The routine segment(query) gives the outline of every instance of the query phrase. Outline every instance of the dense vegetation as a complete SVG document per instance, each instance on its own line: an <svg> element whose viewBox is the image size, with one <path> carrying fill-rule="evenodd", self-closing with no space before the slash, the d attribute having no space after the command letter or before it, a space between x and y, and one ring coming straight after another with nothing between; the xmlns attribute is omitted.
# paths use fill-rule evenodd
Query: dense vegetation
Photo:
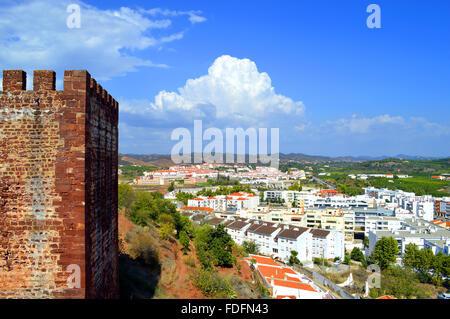
<svg viewBox="0 0 450 319"><path fill-rule="evenodd" d="M217 267L235 267L240 272L240 265L237 261L237 256L245 256L245 249L234 244L231 237L226 231L222 224L215 228L208 225L194 225L189 218L178 213L174 205L169 200L165 200L160 193L152 192L135 191L131 186L119 184L119 207L131 221L135 224L135 228L127 234L125 240L128 245L128 254L134 259L139 260L151 267L155 267L158 263L157 240L164 241L178 241L184 254L188 255L184 262L192 268L191 282L201 290L204 295L211 298L235 298L243 292L252 293L252 289L249 284L231 275L222 275L218 273ZM146 285L138 280L140 278L134 278L130 270L123 273L126 280L125 286L134 285ZM195 251L201 268L196 268L195 254L187 254L193 249L192 242L194 242ZM156 229L159 234L159 238L151 235L148 229ZM256 251L254 247L249 250Z"/></svg>
<svg viewBox="0 0 450 319"><path fill-rule="evenodd" d="M414 176L431 177L429 176L450 173L450 158L445 159L423 160L388 159L371 161L353 162L332 162L326 163L325 171L342 173L347 174L372 174L381 173L402 174L406 174ZM324 167L324 164L316 164L312 167Z"/></svg>
<svg viewBox="0 0 450 319"><path fill-rule="evenodd" d="M432 195L437 197L450 195L450 181L443 181L422 177L415 177L413 178L399 179L395 178L390 180L386 178L374 178L370 179L370 185L379 188L399 189L408 192L413 192L417 195Z"/></svg>
<svg viewBox="0 0 450 319"><path fill-rule="evenodd" d="M179 192L175 193L177 194L175 195L177 200L183 202L184 205L187 205L189 199L194 199L196 196L190 193L184 192L179 191Z"/></svg>
<svg viewBox="0 0 450 319"><path fill-rule="evenodd" d="M130 185L119 184L119 207L125 210L127 217L135 224L143 227L148 226L151 224L156 224L159 228L162 238L168 238L174 235L177 239L183 231L186 234L193 234L192 225L190 219L178 213L174 204L167 200L163 199L163 194L156 192L150 192L135 191Z"/></svg>
<svg viewBox="0 0 450 319"><path fill-rule="evenodd" d="M237 184L238 185L228 186L220 186L215 190L208 189L204 188L198 192L197 193L198 196L210 196L223 195L227 195L238 192L245 192L249 193L254 194L249 185L245 185Z"/></svg>
<svg viewBox="0 0 450 319"><path fill-rule="evenodd" d="M398 189L408 192L414 192L417 196L426 195L432 195L438 197L450 195L450 181L445 181L437 180L426 177L399 178L395 175L392 179L386 178L382 178L372 177L367 180L351 179L347 174L337 173L331 173L330 176L325 176L321 177L323 180L336 186L337 190L347 195L352 196L363 194L363 188L370 186L378 188L386 188L394 190Z"/></svg>
<svg viewBox="0 0 450 319"><path fill-rule="evenodd" d="M338 191L342 193L350 196L354 196L363 194L363 188L368 187L369 183L363 180L355 179L351 179L348 175L344 174L333 173L329 176L323 177L320 178L331 184L335 185Z"/></svg>
<svg viewBox="0 0 450 319"><path fill-rule="evenodd" d="M449 288L450 264L450 257L441 252L435 255L430 249L426 249L419 250L417 246L413 244L408 244L402 257L402 267L396 264L397 257L399 256L399 250L397 241L393 237L388 238L384 237L376 243L374 250L367 260L359 249L355 248L351 254L351 258L361 262L362 267L366 267L370 264L377 264L381 270L381 287L370 289L370 295L373 299L383 295L389 295L399 298L430 298L433 290L442 286Z"/></svg>
<svg viewBox="0 0 450 319"><path fill-rule="evenodd" d="M217 178L212 179L208 179L204 186L210 186L229 185L238 185L239 183L240 182L236 179L232 179L228 176L223 176L219 174Z"/></svg>
<svg viewBox="0 0 450 319"><path fill-rule="evenodd" d="M450 257L441 252L435 255L431 249L425 248L421 250L414 244L410 244L405 248L405 252L403 256L403 265L408 268L412 269L417 275L419 280L423 283L432 283L438 286L444 284L444 279L450 277Z"/></svg>

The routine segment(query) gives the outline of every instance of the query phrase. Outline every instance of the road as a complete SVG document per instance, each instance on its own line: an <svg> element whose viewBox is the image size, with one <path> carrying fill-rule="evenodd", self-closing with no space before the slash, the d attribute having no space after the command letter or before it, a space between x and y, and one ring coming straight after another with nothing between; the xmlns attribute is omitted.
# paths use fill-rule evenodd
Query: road
<svg viewBox="0 0 450 319"><path fill-rule="evenodd" d="M335 190L336 188L332 185L327 183L321 179L317 177L313 176L312 175L312 179L316 182L320 184L324 185L329 189Z"/></svg>

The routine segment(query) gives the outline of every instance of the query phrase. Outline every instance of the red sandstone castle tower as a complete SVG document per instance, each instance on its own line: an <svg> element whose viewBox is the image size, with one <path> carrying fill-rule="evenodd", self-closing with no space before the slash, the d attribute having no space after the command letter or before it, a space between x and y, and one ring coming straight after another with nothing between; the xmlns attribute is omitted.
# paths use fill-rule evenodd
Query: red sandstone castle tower
<svg viewBox="0 0 450 319"><path fill-rule="evenodd" d="M0 298L118 298L118 293L118 150L118 103L84 70L64 71L64 91L55 91L56 76L54 71L34 71L32 91L26 91L26 73L20 70L3 71L3 89L0 93Z"/></svg>

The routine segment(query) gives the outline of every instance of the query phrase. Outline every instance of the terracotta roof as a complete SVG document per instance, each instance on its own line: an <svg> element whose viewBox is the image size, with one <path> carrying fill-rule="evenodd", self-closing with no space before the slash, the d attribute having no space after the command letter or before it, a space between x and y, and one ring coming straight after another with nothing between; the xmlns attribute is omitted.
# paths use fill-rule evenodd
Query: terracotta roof
<svg viewBox="0 0 450 319"><path fill-rule="evenodd" d="M375 299L397 299L397 298L387 295L382 296Z"/></svg>
<svg viewBox="0 0 450 319"><path fill-rule="evenodd" d="M317 192L321 194L326 193L340 193L339 191L335 190L327 189L322 190L319 191Z"/></svg>
<svg viewBox="0 0 450 319"><path fill-rule="evenodd" d="M255 259L259 267L259 264L264 265L268 265L279 266L272 258L268 257L266 257L258 255L254 255L250 254L249 256L249 260L254 259Z"/></svg>
<svg viewBox="0 0 450 319"><path fill-rule="evenodd" d="M310 285L305 283L299 282L294 282L285 280L275 279L274 280L274 285L284 287L297 289L301 290L305 290L314 292L318 292ZM268 277L270 278L266 278L270 284L272 279L272 278Z"/></svg>
<svg viewBox="0 0 450 319"><path fill-rule="evenodd" d="M288 280L289 281L301 282L301 281L298 277L294 277L298 275L294 272L294 271L289 268L285 267L278 267L263 265L257 265L257 268L260 273L263 277L274 277L274 279Z"/></svg>
<svg viewBox="0 0 450 319"><path fill-rule="evenodd" d="M311 231L309 232L311 232L313 236L318 237L324 237L329 236L327 235L331 232L327 230L317 229L311 229Z"/></svg>

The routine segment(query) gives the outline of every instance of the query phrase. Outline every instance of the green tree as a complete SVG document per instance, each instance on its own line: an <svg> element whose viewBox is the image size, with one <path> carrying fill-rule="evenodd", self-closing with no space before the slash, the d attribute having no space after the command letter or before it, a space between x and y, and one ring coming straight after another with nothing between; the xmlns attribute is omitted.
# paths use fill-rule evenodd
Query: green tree
<svg viewBox="0 0 450 319"><path fill-rule="evenodd" d="M171 182L169 186L168 187L168 191L170 192L174 191L175 187L174 186L174 182Z"/></svg>
<svg viewBox="0 0 450 319"><path fill-rule="evenodd" d="M189 199L193 199L196 196L190 193L182 192L178 191L175 196L177 200L183 202L184 205L187 205Z"/></svg>
<svg viewBox="0 0 450 319"><path fill-rule="evenodd" d="M187 252L189 249L190 243L190 239L188 235L185 231L181 231L179 237L179 241L182 246L183 246L183 250L184 254L187 254Z"/></svg>
<svg viewBox="0 0 450 319"><path fill-rule="evenodd" d="M364 237L363 241L364 249L367 249L369 246L369 239L368 237Z"/></svg>
<svg viewBox="0 0 450 319"><path fill-rule="evenodd" d="M180 215L179 225L180 231L185 231L189 236L189 234L193 234L193 227L192 222L189 217Z"/></svg>
<svg viewBox="0 0 450 319"><path fill-rule="evenodd" d="M246 254L257 254L259 250L258 247L254 241L244 241L242 245L243 248Z"/></svg>
<svg viewBox="0 0 450 319"><path fill-rule="evenodd" d="M416 244L410 243L405 247L405 251L402 257L402 262L404 266L415 270L418 265L419 261L419 256L420 252L418 247Z"/></svg>
<svg viewBox="0 0 450 319"><path fill-rule="evenodd" d="M291 254L289 258L289 264L292 265L296 264L300 264L300 261L297 256L298 256L298 252L294 250L291 250Z"/></svg>
<svg viewBox="0 0 450 319"><path fill-rule="evenodd" d="M432 266L432 274L433 272L432 280L435 285L440 286L443 282L443 278L446 277L448 270L445 269L447 256L441 251L439 253L434 256Z"/></svg>
<svg viewBox="0 0 450 319"><path fill-rule="evenodd" d="M173 224L169 223L163 223L160 228L159 230L160 234L160 238L166 240L172 237L175 229L174 228Z"/></svg>
<svg viewBox="0 0 450 319"><path fill-rule="evenodd" d="M119 207L129 209L133 203L136 197L136 194L132 186L125 184L119 184L118 187L118 203Z"/></svg>
<svg viewBox="0 0 450 319"><path fill-rule="evenodd" d="M355 260L356 261L363 262L365 258L364 259L364 254L362 252L358 247L354 247L351 253L351 259Z"/></svg>
<svg viewBox="0 0 450 319"><path fill-rule="evenodd" d="M351 259L350 255L346 253L344 259L343 263L346 265L350 265L351 263Z"/></svg>
<svg viewBox="0 0 450 319"><path fill-rule="evenodd" d="M180 224L181 215L177 212L174 204L169 201L162 198L162 194L155 192L150 193L146 192L138 192L135 201L131 208L129 217L134 223L139 225L144 226L148 225L150 221L159 221L159 217L164 214L172 216L173 220L174 221L170 223L176 228L178 234L180 230L181 225Z"/></svg>
<svg viewBox="0 0 450 319"><path fill-rule="evenodd" d="M385 295L390 295L399 298L408 298L406 299L416 298L423 299L432 297L432 290L420 284L417 275L412 269L399 267L394 265L385 270L382 271L381 286L380 288L372 288L370 291L370 297L375 298Z"/></svg>
<svg viewBox="0 0 450 319"><path fill-rule="evenodd" d="M393 263L395 263L397 255L399 252L398 244L396 240L392 237L386 238L388 237L384 237L378 241L375 245L373 253L371 255L371 260L378 264L381 269L387 269Z"/></svg>
<svg viewBox="0 0 450 319"><path fill-rule="evenodd" d="M435 257L435 256L431 249L427 248L421 249L418 255L418 261L415 268L418 272L420 281L426 283L430 282L432 278L431 272L433 269L433 265Z"/></svg>
<svg viewBox="0 0 450 319"><path fill-rule="evenodd" d="M161 224L168 223L173 225L174 226L175 226L175 222L174 217L170 214L165 213L160 215L159 214L158 221Z"/></svg>
<svg viewBox="0 0 450 319"><path fill-rule="evenodd" d="M195 237L195 245L200 262L204 268L210 268L213 266L232 267L235 261L235 257L232 254L234 243L230 235L226 231L224 226L220 224L216 228L206 225L198 228Z"/></svg>

